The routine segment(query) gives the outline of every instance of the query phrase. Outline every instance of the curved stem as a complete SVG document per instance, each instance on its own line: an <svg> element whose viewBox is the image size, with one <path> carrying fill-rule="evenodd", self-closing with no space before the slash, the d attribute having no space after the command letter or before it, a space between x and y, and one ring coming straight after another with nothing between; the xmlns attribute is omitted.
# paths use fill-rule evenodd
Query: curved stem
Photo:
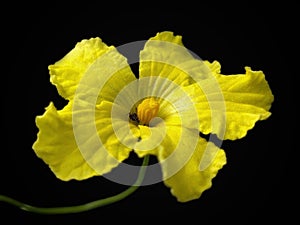
<svg viewBox="0 0 300 225"><path fill-rule="evenodd" d="M139 172L138 177L135 183L127 189L124 191L118 194L117 195L94 201L80 205L75 206L59 207L40 207L29 205L4 195L0 195L0 202L2 201L17 207L25 211L27 211L40 214L65 214L78 213L90 210L117 202L125 198L131 194L138 189L138 188L141 184L144 178L146 170L146 166L148 165L149 159L149 155L148 155L144 157L144 158L142 166Z"/></svg>

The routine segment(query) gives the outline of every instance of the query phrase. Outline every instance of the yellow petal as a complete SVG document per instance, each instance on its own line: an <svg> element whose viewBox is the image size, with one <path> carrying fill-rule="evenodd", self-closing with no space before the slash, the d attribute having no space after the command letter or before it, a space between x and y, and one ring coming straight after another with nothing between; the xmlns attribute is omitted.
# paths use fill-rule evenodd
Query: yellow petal
<svg viewBox="0 0 300 225"><path fill-rule="evenodd" d="M210 187L212 178L216 176L217 172L226 162L225 153L212 143L207 143L206 140L199 137L198 130L186 128L182 126L173 125L161 123L156 124L154 127L140 126L141 140L136 144L135 151L140 157L150 154L157 156L159 162L162 170L163 179L166 186L170 187L172 193L180 202L184 202L199 198L203 191Z"/></svg>
<svg viewBox="0 0 300 225"><path fill-rule="evenodd" d="M199 77L206 77L205 67L203 62L194 58L187 48L185 48L182 43L182 37L178 35L174 37L173 32L166 32L157 33L155 37L150 38L146 43L144 49L140 53L140 58L139 77L158 76L166 78L179 85L184 86L189 84L192 82L192 78L196 76Z"/></svg>
<svg viewBox="0 0 300 225"><path fill-rule="evenodd" d="M99 37L78 42L74 48L60 60L54 64L49 66L50 80L57 88L60 95L65 98L71 100L74 96L77 88L83 76L87 76L92 75L81 82L89 82L82 85L87 85L86 89L99 93L101 88L101 83L105 83L114 73L119 79L118 84L122 85L124 80L126 83L135 78L129 67L125 58L112 46L108 47ZM116 78L113 78L113 80L108 86L116 82ZM100 80L100 84L96 85L98 80ZM110 88L106 88L107 91Z"/></svg>
<svg viewBox="0 0 300 225"><path fill-rule="evenodd" d="M33 145L33 148L38 157L40 157L50 168L58 178L66 181L72 179L82 180L93 176L98 175L95 170L90 167L81 154L80 150L79 150L74 137L72 125L72 108L70 103L62 110L57 111L53 103L50 103L45 112L42 116L36 116L36 124L39 129L39 131L37 139Z"/></svg>
<svg viewBox="0 0 300 225"><path fill-rule="evenodd" d="M46 108L44 115L36 117L36 123L39 130L38 137L33 146L35 153L48 165L58 178L65 180L72 180L70 179L82 180L97 175L102 175L109 172L121 162L128 157L131 150L120 143L122 141L129 142L127 136L122 135L121 140L117 138L112 127L108 112L110 108L103 103L99 109L91 110L87 107L73 107L72 100L66 107L61 110L57 110L52 103Z"/></svg>
<svg viewBox="0 0 300 225"><path fill-rule="evenodd" d="M183 166L177 173L173 175L169 176L170 166L172 169L173 165L171 164L182 164L180 157L176 157L172 160L170 160L166 163L162 164L163 176L168 178L164 180L165 185L171 188L171 193L176 197L179 202L185 202L193 200L199 198L205 190L209 189L212 185L212 180L216 175L219 170L226 164L226 159L225 152L217 147L211 142L206 142L206 140L200 137L197 145L192 154L189 160L185 162ZM211 160L208 166L203 170L201 170L200 165L204 154L211 154ZM161 161L165 159L169 154L165 152L159 159Z"/></svg>
<svg viewBox="0 0 300 225"><path fill-rule="evenodd" d="M197 83L189 87L190 93L194 91L193 95L195 100L200 121L200 131L205 134L214 133L218 135L220 139L229 139L233 140L244 137L247 133L248 130L252 129L257 121L266 119L272 114L269 110L274 99L273 95L262 71L252 71L249 67L245 67L246 73L247 74L225 75L220 74L220 66L218 62L214 62L212 63L206 62L211 69L215 78L203 80L202 82L198 82L201 87L200 89Z"/></svg>
<svg viewBox="0 0 300 225"><path fill-rule="evenodd" d="M129 121L128 113L126 109L120 106L107 101L102 101L100 105L97 106L95 114L96 120L96 124L97 132L105 149L108 153L111 158L111 155L114 159L110 159L112 162L117 160L117 162L121 162L127 158L135 145L139 139L140 133L137 127L131 123ZM93 160L94 168L100 168L96 171L106 169L104 168L102 169L101 161ZM96 155L99 155L100 158L103 154L99 149ZM112 113L113 107L117 107L113 109L118 113Z"/></svg>

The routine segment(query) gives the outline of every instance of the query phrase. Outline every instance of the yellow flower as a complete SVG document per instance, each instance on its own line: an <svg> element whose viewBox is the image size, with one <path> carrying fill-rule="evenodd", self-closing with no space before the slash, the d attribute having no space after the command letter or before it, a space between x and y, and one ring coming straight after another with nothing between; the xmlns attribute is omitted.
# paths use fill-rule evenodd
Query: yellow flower
<svg viewBox="0 0 300 225"><path fill-rule="evenodd" d="M51 101L44 114L35 118L39 131L37 139L33 146L35 152L51 169L58 178L65 181L73 179L82 180L95 176L108 174L126 159L133 150L140 158L150 154L156 156L162 173L161 179L178 201L184 202L199 198L204 191L211 187L213 178L226 163L225 151L220 148L220 141L228 139L233 140L244 137L257 121L267 119L271 114L269 110L273 101L273 96L262 71L254 71L245 66L246 74L222 75L218 61L211 62L199 60L184 47L180 36L174 36L172 32L161 32L147 41L139 56L139 73L137 79L125 58L114 46L106 46L99 37L79 42L65 57L49 67L51 83L57 87L58 93L69 102L63 109L57 110ZM201 137L199 133L214 134L219 138L214 141Z"/></svg>

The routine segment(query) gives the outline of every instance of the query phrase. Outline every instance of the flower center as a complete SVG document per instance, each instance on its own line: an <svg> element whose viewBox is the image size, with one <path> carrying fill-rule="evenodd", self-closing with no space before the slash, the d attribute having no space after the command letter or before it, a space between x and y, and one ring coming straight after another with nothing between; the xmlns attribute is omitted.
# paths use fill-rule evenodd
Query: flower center
<svg viewBox="0 0 300 225"><path fill-rule="evenodd" d="M137 109L137 116L139 120L140 124L145 125L149 125L149 123L153 118L157 116L159 109L159 102L154 98L152 97L144 99L138 106Z"/></svg>

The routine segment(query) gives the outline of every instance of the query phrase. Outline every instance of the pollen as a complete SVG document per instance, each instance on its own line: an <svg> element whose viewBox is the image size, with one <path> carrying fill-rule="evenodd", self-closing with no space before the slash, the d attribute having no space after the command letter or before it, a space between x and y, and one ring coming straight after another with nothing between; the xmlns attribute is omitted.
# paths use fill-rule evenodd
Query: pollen
<svg viewBox="0 0 300 225"><path fill-rule="evenodd" d="M155 117L157 116L159 109L159 102L154 98L152 97L144 99L138 106L137 109L137 115L139 119L140 124L145 125L149 125L150 121Z"/></svg>

